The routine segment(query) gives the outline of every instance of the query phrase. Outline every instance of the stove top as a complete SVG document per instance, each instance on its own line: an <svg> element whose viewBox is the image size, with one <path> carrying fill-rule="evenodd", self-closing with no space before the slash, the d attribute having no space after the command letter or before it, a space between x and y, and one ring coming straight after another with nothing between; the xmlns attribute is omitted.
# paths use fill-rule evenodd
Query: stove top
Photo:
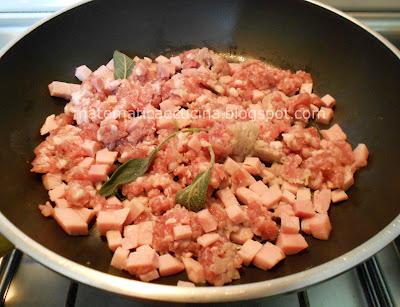
<svg viewBox="0 0 400 307"><path fill-rule="evenodd" d="M213 305L224 306L334 306L352 307L363 306L400 306L400 236L380 252L359 266L332 279L307 288L302 291L258 300L218 304ZM73 281L46 268L18 250L14 250L11 254L1 259L0 274L0 303L10 306L94 306L98 307L107 306L123 306L127 305L138 306L177 306L185 304L171 304L156 302L146 302L119 296ZM0 48L17 36L28 27L34 23L49 16L53 12L71 4L79 2L78 0L4 0L0 2ZM368 0L362 1L327 0L323 1L346 11L386 37L400 48L400 2L396 0L388 0L378 1Z"/></svg>

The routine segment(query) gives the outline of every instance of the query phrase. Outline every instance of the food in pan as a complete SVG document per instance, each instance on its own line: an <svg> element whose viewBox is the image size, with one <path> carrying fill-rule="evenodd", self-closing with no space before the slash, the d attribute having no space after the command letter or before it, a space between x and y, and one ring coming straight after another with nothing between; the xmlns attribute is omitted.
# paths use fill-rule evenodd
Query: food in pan
<svg viewBox="0 0 400 307"><path fill-rule="evenodd" d="M274 67L261 61L252 59L231 63L224 57L207 48L189 50L169 58L161 55L153 60L148 57L131 59L116 50L112 61L94 71L83 65L77 68L75 75L82 83L76 84L54 81L49 85L50 95L68 100L63 113L48 116L39 132L47 138L36 147L32 171L43 174L43 182L51 200L38 206L44 216L53 217L68 235L88 235L91 226L91 234L104 236L113 254L111 265L145 281L186 271L189 280L196 284L224 285L240 278L239 267L252 265L268 271L289 256L308 249L308 237L328 241L332 228L328 213L331 205L347 199L346 190L353 185L355 172L367 164L368 150L365 144L359 144L353 149L340 125L325 126L332 122L336 100L328 94L320 97L314 93L311 75L303 71L292 72ZM192 286L186 282L179 282L183 286Z"/></svg>

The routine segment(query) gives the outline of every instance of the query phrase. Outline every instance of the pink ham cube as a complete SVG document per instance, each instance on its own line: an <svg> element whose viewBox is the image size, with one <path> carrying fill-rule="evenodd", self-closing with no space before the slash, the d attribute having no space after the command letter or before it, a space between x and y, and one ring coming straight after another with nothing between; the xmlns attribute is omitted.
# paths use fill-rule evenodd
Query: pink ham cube
<svg viewBox="0 0 400 307"><path fill-rule="evenodd" d="M74 208L74 209L87 224L89 225L93 219L96 215L96 214L95 210L83 207L81 208Z"/></svg>
<svg viewBox="0 0 400 307"><path fill-rule="evenodd" d="M110 151L106 148L103 148L96 153L96 163L99 164L103 164L112 165L115 161L118 155L118 152L114 151Z"/></svg>
<svg viewBox="0 0 400 307"><path fill-rule="evenodd" d="M208 233L198 237L197 239L197 243L201 245L202 247L206 247L214 243L220 239L220 238L219 234L215 233Z"/></svg>
<svg viewBox="0 0 400 307"><path fill-rule="evenodd" d="M235 205L240 206L240 205L236 198L231 189L227 187L221 190L217 191L217 197L221 200L225 207L230 207L228 206Z"/></svg>
<svg viewBox="0 0 400 307"><path fill-rule="evenodd" d="M186 281L178 280L177 285L179 287L195 287L195 284L191 282Z"/></svg>
<svg viewBox="0 0 400 307"><path fill-rule="evenodd" d="M313 217L311 222L310 223L310 231L313 237L314 237L321 240L328 240L331 232L332 228L329 217L327 214L318 214Z"/></svg>
<svg viewBox="0 0 400 307"><path fill-rule="evenodd" d="M173 232L174 238L175 240L179 240L190 239L192 235L192 230L190 226L188 225L177 225L173 227Z"/></svg>
<svg viewBox="0 0 400 307"><path fill-rule="evenodd" d="M105 235L108 230L116 230L121 231L124 223L126 219L129 212L129 209L125 208L121 209L115 210L100 211L98 214L96 222L98 231L99 231L101 235Z"/></svg>
<svg viewBox="0 0 400 307"><path fill-rule="evenodd" d="M327 94L325 95L321 98L321 100L322 102L325 107L330 108L331 108L335 105L336 101L331 95Z"/></svg>
<svg viewBox="0 0 400 307"><path fill-rule="evenodd" d="M311 231L310 226L313 219L313 217L309 217L311 218L303 218L301 221L301 231L307 234L311 234Z"/></svg>
<svg viewBox="0 0 400 307"><path fill-rule="evenodd" d="M280 216L281 220L281 231L282 233L291 234L295 234L299 232L300 228L300 221L298 217L296 216L292 216L284 214L283 214Z"/></svg>
<svg viewBox="0 0 400 307"><path fill-rule="evenodd" d="M333 126L328 129L320 131L324 139L331 141L343 141L347 139L347 137L346 135L338 124L334 124Z"/></svg>
<svg viewBox="0 0 400 307"><path fill-rule="evenodd" d="M321 107L317 114L317 122L326 125L330 123L333 118L334 114L333 110L330 108Z"/></svg>
<svg viewBox="0 0 400 307"><path fill-rule="evenodd" d="M53 114L47 117L44 124L43 125L40 130L40 134L43 135L44 135L58 128L59 126L59 125L55 119L55 115Z"/></svg>
<svg viewBox="0 0 400 307"><path fill-rule="evenodd" d="M251 263L258 252L260 251L263 246L260 242L256 241L250 239L245 242L238 252L238 254L242 259L244 264L247 266Z"/></svg>
<svg viewBox="0 0 400 307"><path fill-rule="evenodd" d="M49 196L50 200L55 202L58 199L64 198L67 186L66 184L62 183L61 183L54 188L48 191Z"/></svg>
<svg viewBox="0 0 400 307"><path fill-rule="evenodd" d="M295 215L292 205L284 203L280 203L277 208L275 208L274 212L274 216L278 217L282 217L282 215L286 215L293 216Z"/></svg>
<svg viewBox="0 0 400 307"><path fill-rule="evenodd" d="M153 270L158 268L159 264L158 254L153 249L149 249L143 249L130 253L128 258L126 262L126 268L130 274L136 275L145 274Z"/></svg>
<svg viewBox="0 0 400 307"><path fill-rule="evenodd" d="M269 188L260 180L257 181L248 187L250 188L249 189L258 195L258 196L262 198L265 193L268 193Z"/></svg>
<svg viewBox="0 0 400 307"><path fill-rule="evenodd" d="M282 192L279 187L278 185L272 185L269 189L267 193L265 193L262 197L263 204L269 209L272 208L279 203L279 202L282 198Z"/></svg>
<svg viewBox="0 0 400 307"><path fill-rule="evenodd" d="M242 166L235 161L229 157L225 160L224 165L225 171L230 175L232 176L235 172L239 171L241 167Z"/></svg>
<svg viewBox="0 0 400 307"><path fill-rule="evenodd" d="M81 81L86 81L84 80L88 79L92 72L86 65L82 65L78 67L77 67L75 71L75 77Z"/></svg>
<svg viewBox="0 0 400 307"><path fill-rule="evenodd" d="M285 258L285 255L281 248L269 242L266 242L262 247L255 256L253 260L253 264L257 267L261 269L266 270L270 269Z"/></svg>
<svg viewBox="0 0 400 307"><path fill-rule="evenodd" d="M159 272L161 276L167 276L176 274L184 270L185 268L182 262L179 261L179 260L168 253L163 255L159 256Z"/></svg>
<svg viewBox="0 0 400 307"><path fill-rule="evenodd" d="M311 217L315 215L315 212L311 200L296 200L293 205L293 208L295 215L301 218L306 218Z"/></svg>
<svg viewBox="0 0 400 307"><path fill-rule="evenodd" d="M322 213L326 213L329 209L331 201L331 190L329 189L323 189L319 190L315 190L313 200L314 210L317 212Z"/></svg>
<svg viewBox="0 0 400 307"><path fill-rule="evenodd" d="M333 204L334 203L340 202L348 199L349 198L345 191L338 189L333 191L332 190L331 196Z"/></svg>
<svg viewBox="0 0 400 307"><path fill-rule="evenodd" d="M197 217L197 220L200 225L205 233L209 232L214 231L216 230L218 225L217 221L214 217L209 211L208 209L204 209L196 213Z"/></svg>
<svg viewBox="0 0 400 307"><path fill-rule="evenodd" d="M88 235L88 226L78 214L73 209L69 208L59 208L55 207L54 210L53 217L65 232L70 235Z"/></svg>
<svg viewBox="0 0 400 307"><path fill-rule="evenodd" d="M358 144L356 148L353 150L354 158L354 165L355 169L361 168L362 167L366 167L369 154L369 153L368 149L366 145L361 143L362 144Z"/></svg>
<svg viewBox="0 0 400 307"><path fill-rule="evenodd" d="M282 191L285 191L286 190L290 192L295 195L296 195L298 190L298 186L295 185L288 182L284 181L281 186Z"/></svg>
<svg viewBox="0 0 400 307"><path fill-rule="evenodd" d="M147 221L139 224L138 237L138 244L139 246L144 245L152 245L153 237L153 222L151 221Z"/></svg>
<svg viewBox="0 0 400 307"><path fill-rule="evenodd" d="M129 225L124 227L124 237L122 240L122 247L126 249L133 249L137 247L138 247L139 227L139 225Z"/></svg>
<svg viewBox="0 0 400 307"><path fill-rule="evenodd" d="M42 176L42 181L44 186L47 190L51 190L62 184L62 174L60 173L48 173Z"/></svg>
<svg viewBox="0 0 400 307"><path fill-rule="evenodd" d="M262 201L261 199L256 193L249 189L244 187L240 187L235 191L236 196L243 204L248 205L254 203L252 204L257 204L262 205Z"/></svg>
<svg viewBox="0 0 400 307"><path fill-rule="evenodd" d="M290 204L294 203L294 202L296 198L296 196L294 194L287 190L283 190L281 199L282 201Z"/></svg>
<svg viewBox="0 0 400 307"><path fill-rule="evenodd" d="M307 82L309 83L303 83L300 88L299 92L302 93L306 93L311 94L312 92L313 87L313 83Z"/></svg>
<svg viewBox="0 0 400 307"><path fill-rule="evenodd" d="M106 232L106 236L108 245L111 250L114 251L119 247L121 247L122 243L122 238L121 233L117 230L110 230Z"/></svg>
<svg viewBox="0 0 400 307"><path fill-rule="evenodd" d="M186 257L182 257L182 261L184 265L189 280L197 284L201 283L205 283L206 279L205 278L205 274L204 269L201 264L197 261L191 258Z"/></svg>
<svg viewBox="0 0 400 307"><path fill-rule="evenodd" d="M158 279L160 276L157 270L152 270L147 273L143 274L139 274L139 279L142 281L147 282Z"/></svg>
<svg viewBox="0 0 400 307"><path fill-rule="evenodd" d="M296 200L311 200L311 192L309 188L299 188L297 191Z"/></svg>
<svg viewBox="0 0 400 307"><path fill-rule="evenodd" d="M81 143L81 148L85 151L88 156L93 157L98 149L99 149L100 145L98 142L91 140L84 140L82 144Z"/></svg>
<svg viewBox="0 0 400 307"><path fill-rule="evenodd" d="M145 208L142 202L136 199L132 199L132 200L129 201L129 200L124 201L124 203L125 207L129 208L130 211L127 218L126 223L126 224L130 224L138 218L145 210Z"/></svg>
<svg viewBox="0 0 400 307"><path fill-rule="evenodd" d="M79 84L73 84L64 82L54 81L48 85L49 91L51 96L63 98L70 101L72 93L77 91L81 88Z"/></svg>
<svg viewBox="0 0 400 307"><path fill-rule="evenodd" d="M90 157L87 157L83 159L78 165L80 167L87 169L94 163L94 158Z"/></svg>
<svg viewBox="0 0 400 307"><path fill-rule="evenodd" d="M115 196L111 196L113 197L109 197L106 201L107 203L107 207L110 208L115 208L122 207L122 202Z"/></svg>
<svg viewBox="0 0 400 307"><path fill-rule="evenodd" d="M238 224L245 222L247 218L246 217L245 212L241 209L239 205L231 205L227 207L226 206L225 210L229 218L233 223Z"/></svg>
<svg viewBox="0 0 400 307"><path fill-rule="evenodd" d="M243 163L243 166L250 174L254 176L257 175L261 175L261 170L262 172L263 165L258 157L246 157Z"/></svg>
<svg viewBox="0 0 400 307"><path fill-rule="evenodd" d="M115 251L111 261L111 266L121 270L125 269L126 261L128 258L130 252L120 247L118 247Z"/></svg>
<svg viewBox="0 0 400 307"><path fill-rule="evenodd" d="M110 169L110 166L105 164L95 164L91 165L88 171L88 175L91 181L95 182L104 181L107 179L107 175Z"/></svg>
<svg viewBox="0 0 400 307"><path fill-rule="evenodd" d="M230 240L234 243L239 244L243 244L248 240L253 238L254 234L250 227L241 227L239 230L230 234Z"/></svg>
<svg viewBox="0 0 400 307"><path fill-rule="evenodd" d="M71 206L67 203L69 202L64 198L60 198L53 201L57 204L56 205L55 207L62 208L68 208Z"/></svg>
<svg viewBox="0 0 400 307"><path fill-rule="evenodd" d="M280 247L285 254L286 255L291 255L296 254L303 250L307 248L308 246L307 242L301 234L294 234L280 233L276 242L276 245Z"/></svg>
<svg viewBox="0 0 400 307"><path fill-rule="evenodd" d="M121 241L121 245L123 249L129 250L134 249L138 247L138 239L136 235L136 237L132 236L130 237L124 237Z"/></svg>

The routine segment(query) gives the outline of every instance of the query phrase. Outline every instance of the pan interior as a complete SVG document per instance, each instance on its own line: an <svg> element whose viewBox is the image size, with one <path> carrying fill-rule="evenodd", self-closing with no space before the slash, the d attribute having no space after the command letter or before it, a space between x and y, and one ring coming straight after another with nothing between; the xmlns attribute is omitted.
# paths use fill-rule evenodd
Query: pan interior
<svg viewBox="0 0 400 307"><path fill-rule="evenodd" d="M296 70L303 69L313 74L316 94L331 93L338 101L334 120L344 128L353 146L360 142L368 144L371 154L369 166L357 174L356 185L349 190L350 200L335 206L330 212L334 229L330 240L326 242L307 237L310 246L309 251L288 258L273 270L266 272L253 268L241 269L242 278L235 283L248 283L290 275L329 261L351 250L375 235L399 214L396 189L400 182L400 166L394 160L400 153L398 142L397 127L400 105L398 101L398 81L400 77L400 60L375 38L349 21L312 4L300 1L185 1L175 0L166 2L117 0L90 2L58 16L33 31L10 49L0 60L1 124L0 135L1 145L0 184L2 190L0 201L2 213L27 235L49 249L80 264L115 275L128 276L108 266L112 255L105 243L96 233L86 237L69 237L51 220L43 219L36 206L48 198L39 176L29 172L34 147L42 141L38 132L47 114L62 112L65 102L48 96L47 84L54 80L74 82L74 68L84 63L93 69L107 62L116 48L132 56L155 56L162 53L173 54L186 49L205 46L221 52L260 58L280 67ZM178 279L184 279L183 274L159 280L161 284L175 284Z"/></svg>

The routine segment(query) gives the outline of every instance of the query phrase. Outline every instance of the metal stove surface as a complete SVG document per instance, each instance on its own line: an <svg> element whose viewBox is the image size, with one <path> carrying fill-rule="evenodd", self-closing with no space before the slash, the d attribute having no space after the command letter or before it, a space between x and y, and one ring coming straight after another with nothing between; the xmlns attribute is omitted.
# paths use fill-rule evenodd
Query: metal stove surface
<svg viewBox="0 0 400 307"><path fill-rule="evenodd" d="M361 265L332 279L308 288L300 292L268 298L249 301L220 304L211 304L217 306L331 306L355 307L360 306L400 306L400 255L399 251L400 239L398 238L380 252ZM1 261L0 274L0 304L13 307L20 306L94 306L98 307L107 306L165 306L194 305L189 302L185 304L170 304L158 302L147 302L119 296L85 285L79 284L48 269L15 249L10 255L5 257ZM48 16L53 12L66 6L78 2L78 0L0 0L0 48L34 23ZM326 2L348 12L388 38L400 48L400 1L396 0L375 1L371 0L361 1L326 0Z"/></svg>

